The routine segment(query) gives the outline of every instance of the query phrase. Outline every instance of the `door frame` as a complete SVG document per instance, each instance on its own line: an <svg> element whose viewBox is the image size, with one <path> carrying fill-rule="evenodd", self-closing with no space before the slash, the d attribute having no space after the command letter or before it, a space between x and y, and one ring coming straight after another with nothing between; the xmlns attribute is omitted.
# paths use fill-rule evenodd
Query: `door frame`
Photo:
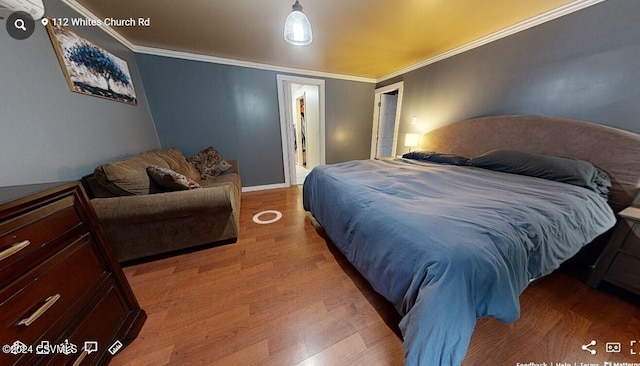
<svg viewBox="0 0 640 366"><path fill-rule="evenodd" d="M319 136L320 140L319 145L320 166L326 164L325 131L325 80L287 75L277 74L277 87L279 107L282 148L283 154L282 158L284 170L285 186L288 187L292 185L292 177L295 177L295 153L292 127L295 120L293 115L291 106L294 101L290 88L291 84L296 84L318 86L319 90L319 122L320 126Z"/></svg>
<svg viewBox="0 0 640 366"><path fill-rule="evenodd" d="M380 116L381 98L382 94L397 90L398 92L394 131L393 135L392 156L396 157L398 134L399 129L403 94L403 81L389 85L376 89L375 88L374 108L372 132L370 158L372 159L376 158L379 123Z"/></svg>
<svg viewBox="0 0 640 366"><path fill-rule="evenodd" d="M304 92L302 96L295 98L295 114L294 119L296 127L294 131L295 135L294 139L298 144L298 149L295 149L294 145L294 153L295 157L294 162L298 165L307 165L303 163L306 157L303 156L302 145L302 119L300 115L300 101L306 105L305 99L307 98ZM296 183L297 185L297 178Z"/></svg>

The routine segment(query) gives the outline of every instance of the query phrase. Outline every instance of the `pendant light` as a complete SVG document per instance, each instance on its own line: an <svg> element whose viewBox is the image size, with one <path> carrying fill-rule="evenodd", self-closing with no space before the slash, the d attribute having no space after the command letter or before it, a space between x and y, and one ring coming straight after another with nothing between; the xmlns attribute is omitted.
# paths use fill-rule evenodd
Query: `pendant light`
<svg viewBox="0 0 640 366"><path fill-rule="evenodd" d="M312 31L310 23L306 15L302 11L302 7L297 0L296 0L292 7L292 11L286 18L284 29L284 38L287 43L298 46L304 46L312 43Z"/></svg>

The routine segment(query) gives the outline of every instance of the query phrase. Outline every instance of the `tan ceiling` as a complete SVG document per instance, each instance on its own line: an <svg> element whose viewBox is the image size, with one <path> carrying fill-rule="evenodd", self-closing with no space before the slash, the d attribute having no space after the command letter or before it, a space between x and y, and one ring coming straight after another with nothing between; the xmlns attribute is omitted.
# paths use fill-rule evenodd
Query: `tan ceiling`
<svg viewBox="0 0 640 366"><path fill-rule="evenodd" d="M186 52L277 66L370 78L379 78L523 21L575 1L571 0L322 0L301 0L301 4L312 25L314 39L312 45L300 47L288 45L282 37L284 20L290 11L293 0L120 0L75 0L100 19L110 17L119 19L144 17L151 19L151 27L113 28L134 45Z"/></svg>

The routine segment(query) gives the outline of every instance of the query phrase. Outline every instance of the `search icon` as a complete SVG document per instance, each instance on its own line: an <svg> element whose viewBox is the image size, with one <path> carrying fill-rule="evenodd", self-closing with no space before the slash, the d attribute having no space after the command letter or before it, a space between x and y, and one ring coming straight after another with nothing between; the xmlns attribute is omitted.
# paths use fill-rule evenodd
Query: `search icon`
<svg viewBox="0 0 640 366"><path fill-rule="evenodd" d="M8 16L6 23L6 29L9 35L13 38L17 40L23 40L28 38L34 33L35 29L35 22L30 14L22 11L18 11L13 13Z"/></svg>
<svg viewBox="0 0 640 366"><path fill-rule="evenodd" d="M25 32L27 31L24 20L19 18L20 19L16 19L14 23L15 28L23 30Z"/></svg>

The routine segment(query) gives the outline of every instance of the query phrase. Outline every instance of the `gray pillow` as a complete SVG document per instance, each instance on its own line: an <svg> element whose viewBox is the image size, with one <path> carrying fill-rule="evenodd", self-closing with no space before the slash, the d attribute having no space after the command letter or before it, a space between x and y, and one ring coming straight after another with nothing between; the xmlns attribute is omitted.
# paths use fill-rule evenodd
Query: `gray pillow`
<svg viewBox="0 0 640 366"><path fill-rule="evenodd" d="M469 165L486 169L547 179L587 188L607 198L611 189L611 183L607 174L587 161L557 157L553 156L509 150L492 150L468 161Z"/></svg>
<svg viewBox="0 0 640 366"><path fill-rule="evenodd" d="M407 153L402 156L404 158L417 160L430 162L443 164L458 165L467 165L468 159L464 157L459 156L452 154L441 153L429 151L416 151Z"/></svg>

